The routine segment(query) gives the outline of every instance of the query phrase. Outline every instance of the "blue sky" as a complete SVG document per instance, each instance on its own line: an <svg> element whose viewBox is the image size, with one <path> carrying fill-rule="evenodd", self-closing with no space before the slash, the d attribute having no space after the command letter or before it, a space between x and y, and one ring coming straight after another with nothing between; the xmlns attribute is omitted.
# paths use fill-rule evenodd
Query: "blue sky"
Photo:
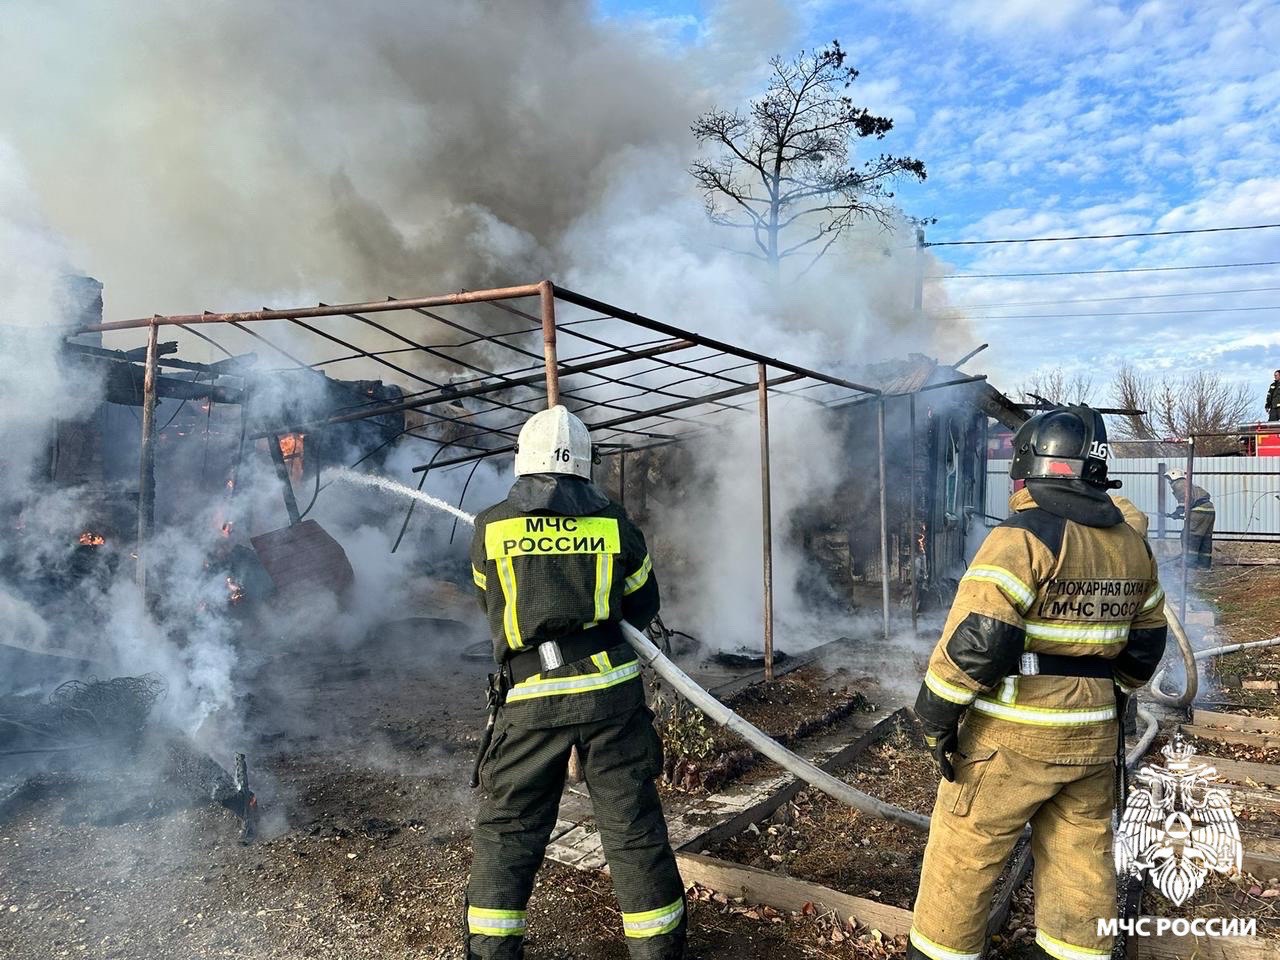
<svg viewBox="0 0 1280 960"><path fill-rule="evenodd" d="M759 51L791 52L838 36L862 74L853 91L855 101L896 119L886 148L925 159L929 180L900 188L899 197L911 215L939 218L927 233L936 241L1219 227L1280 221L1280 131L1273 120L1280 97L1280 4L1272 2L1111 3L1094 0L981 0L854 4L817 0L788 4L743 0L718 2L599 0L599 16L628 23L678 52L714 52L728 67L716 82L718 96L744 98L760 88ZM1280 288L1280 270L1280 266L1084 276L936 281L953 305L971 317L976 333L993 342L987 363L1011 377L1036 362L1092 372L1101 384L1121 362L1153 371L1208 367L1263 388L1280 359ZM1280 260L1280 229L1126 240L936 248L949 273L1064 271ZM987 318L1037 315L1029 321Z"/></svg>

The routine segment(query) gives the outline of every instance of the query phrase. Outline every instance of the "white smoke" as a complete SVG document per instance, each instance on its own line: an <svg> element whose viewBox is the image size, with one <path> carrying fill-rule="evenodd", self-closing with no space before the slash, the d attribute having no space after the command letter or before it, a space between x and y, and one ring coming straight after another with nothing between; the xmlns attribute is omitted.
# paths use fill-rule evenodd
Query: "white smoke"
<svg viewBox="0 0 1280 960"><path fill-rule="evenodd" d="M686 170L694 146L687 125L714 101L739 101L754 92L768 55L793 49L796 19L786 4L749 0L717 3L700 47L677 53L619 21L601 21L589 0L511 6L478 2L374 4L231 0L189 9L149 0L128 6L89 0L54 5L18 0L5 13L20 29L0 31L0 75L26 94L0 101L0 120L32 175L30 188L6 192L5 263L40 304L67 267L60 246L27 209L38 194L57 233L70 239L82 268L104 280L109 317L414 295L551 278L590 295L793 362L844 374L873 357L968 350L965 329L941 329L913 313L915 257L909 230L863 224L805 277L775 288L706 221ZM191 730L236 703L236 628L220 615L226 585L205 564L219 517L201 506L159 535L173 589L155 610L129 599L124 572L100 599L106 635L125 660L172 677L171 708ZM758 446L749 412L695 457L706 482L656 520L655 537L683 552L713 548L723 562L693 565L706 579L681 586L688 616L738 642L758 634ZM344 544L357 572L356 612L314 607L311 618L352 643L385 611L413 604L425 570L453 576L465 555L469 532L422 510L394 555L404 505L379 492L330 486L321 492L313 515ZM795 508L829 494L847 462L819 419L779 403L774 430L774 529L779 618L800 618L798 548L785 533ZM50 350L0 368L5 390L43 391L11 421L18 443L30 445L54 421L92 410L94 391L74 391ZM236 494L256 523L238 538L285 524L271 467L257 450L261 478ZM476 472L464 508L471 513L506 494L508 461ZM433 445L406 440L380 470L413 485L409 466L429 460ZM469 469L430 474L427 492L456 504ZM283 362L234 330L207 330L234 351L260 350L269 366ZM320 341L288 333L279 342L310 361L328 353ZM367 333L353 322L331 321L324 327L359 344ZM219 359L183 334L174 334L192 359ZM140 345L132 332L109 338L115 347Z"/></svg>

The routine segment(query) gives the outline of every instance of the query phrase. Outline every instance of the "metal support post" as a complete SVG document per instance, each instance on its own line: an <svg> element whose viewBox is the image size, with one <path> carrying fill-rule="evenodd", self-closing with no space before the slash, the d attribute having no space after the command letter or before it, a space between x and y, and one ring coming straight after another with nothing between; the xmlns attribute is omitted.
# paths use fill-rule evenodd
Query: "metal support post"
<svg viewBox="0 0 1280 960"><path fill-rule="evenodd" d="M560 403L559 379L556 342L555 291L553 284L549 281L543 281L538 285L540 297L547 398L548 409Z"/></svg>
<svg viewBox="0 0 1280 960"><path fill-rule="evenodd" d="M909 447L910 463L908 473L908 538L910 585L910 610L913 635L917 634L918 624L918 568L919 564L916 519L916 498L917 494L915 482L917 449L916 434L916 397L914 393L909 396Z"/></svg>
<svg viewBox="0 0 1280 960"><path fill-rule="evenodd" d="M888 573L887 487L886 476L885 425L885 399L880 395L877 404L877 435L879 478L880 555L881 561L883 630L884 638L888 640L890 633L890 607Z"/></svg>
<svg viewBox="0 0 1280 960"><path fill-rule="evenodd" d="M1162 541L1166 538L1167 515L1168 511L1167 505L1166 486L1167 464L1162 461L1157 464L1157 538Z"/></svg>
<svg viewBox="0 0 1280 960"><path fill-rule="evenodd" d="M145 599L146 593L146 558L147 542L154 527L155 513L155 468L154 431L156 400L156 384L158 353L158 325L153 323L148 328L148 334L144 373L141 427L136 580Z"/></svg>
<svg viewBox="0 0 1280 960"><path fill-rule="evenodd" d="M767 366L761 362L758 366L758 398L760 435L762 527L763 551L764 674L766 682L774 680L773 647L773 587L771 517L771 495Z"/></svg>
<svg viewBox="0 0 1280 960"><path fill-rule="evenodd" d="M1180 618L1185 624L1186 616L1188 585L1188 561L1189 533L1188 526L1190 518L1192 499L1194 461L1195 453L1195 437L1190 437L1187 442L1187 457L1184 496L1183 500L1184 512L1182 534L1182 556Z"/></svg>

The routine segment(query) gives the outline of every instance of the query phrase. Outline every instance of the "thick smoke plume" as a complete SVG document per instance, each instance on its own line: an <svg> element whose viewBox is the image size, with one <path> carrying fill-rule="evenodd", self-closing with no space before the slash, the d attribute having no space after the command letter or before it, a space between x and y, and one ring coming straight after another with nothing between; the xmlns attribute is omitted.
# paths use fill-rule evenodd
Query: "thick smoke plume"
<svg viewBox="0 0 1280 960"><path fill-rule="evenodd" d="M36 287L41 308L6 303L5 317L23 315L45 330L56 322L49 290L73 263L104 281L108 319L161 313L418 295L552 278L586 293L780 357L839 373L870 359L918 349L945 355L970 348L964 329L940 329L911 310L916 263L909 232L865 224L805 277L775 288L704 219L687 174L691 119L714 102L739 102L754 91L755 68L796 41L759 25L795 29L786 4L733 2L715 6L704 45L679 54L617 22L599 21L589 0L523 4L452 2L371 4L230 0L191 8L146 0L127 6L92 0L53 5L22 0L8 5L0 45L0 75L23 94L0 102L0 119L31 178L6 200L5 268L22 276L4 295ZM211 613L178 636L163 617L126 598L127 577L105 588L100 607L112 644L179 680L170 702L192 728L235 702L233 630ZM398 518L369 508L371 495L334 486L320 493L316 515L347 548L361 577L362 610L330 625L356 639L394 599L412 599L411 575L463 557L466 535L450 543L440 523L391 556ZM701 519L717 523L719 551L754 558L759 531L725 506L750 500L754 440L747 424L701 455L711 478ZM779 415L774 522L783 528L793 507L827 489L837 465L830 439L812 417ZM172 614L211 602L226 587L202 563L217 511L200 509L171 532ZM0 379L48 384L49 402L26 404L13 422L22 438L51 421L85 412L64 405L94 402L93 391L67 391L51 342L36 358L0 363ZM685 592L710 598L702 619L716 623L748 570L720 571ZM465 506L472 511L502 495L507 478L502 464L478 473ZM385 470L401 481L431 450L421 443L393 455ZM427 486L436 496L460 497L465 471L455 471ZM797 562L779 546L780 591L788 594ZM53 229L32 231L26 205L37 196ZM281 524L279 502L265 495L253 513ZM219 329L215 335L236 352L254 348L242 335ZM179 337L190 359L218 359L184 335ZM137 347L137 333L107 338L112 346ZM20 620L29 614L15 595L3 601ZM330 328L359 343L361 329ZM687 521L675 511L658 525Z"/></svg>

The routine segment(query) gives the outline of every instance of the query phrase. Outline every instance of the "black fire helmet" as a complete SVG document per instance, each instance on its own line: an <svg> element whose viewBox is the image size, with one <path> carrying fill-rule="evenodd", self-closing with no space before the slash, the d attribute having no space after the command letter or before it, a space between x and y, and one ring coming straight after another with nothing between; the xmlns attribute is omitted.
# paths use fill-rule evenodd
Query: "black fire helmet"
<svg viewBox="0 0 1280 960"><path fill-rule="evenodd" d="M1013 480L1041 480L1083 483L1100 491L1121 487L1120 481L1109 480L1107 475L1108 443L1104 419L1099 412L1085 405L1069 405L1039 413L1027 420L1018 430L1013 441L1014 455L1009 473Z"/></svg>

